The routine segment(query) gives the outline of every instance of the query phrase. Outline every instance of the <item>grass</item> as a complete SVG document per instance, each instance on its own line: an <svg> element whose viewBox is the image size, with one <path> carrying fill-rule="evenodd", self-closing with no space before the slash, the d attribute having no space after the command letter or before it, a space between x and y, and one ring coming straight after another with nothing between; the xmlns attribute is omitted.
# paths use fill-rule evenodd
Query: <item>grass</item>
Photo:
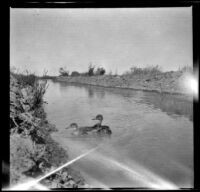
<svg viewBox="0 0 200 192"><path fill-rule="evenodd" d="M26 74L18 73L11 72L12 75L16 78L18 82L22 89L23 88L29 88L28 93L29 94L33 95L32 100L32 105L31 110L33 110L40 107L43 103L43 96L45 93L48 87L47 81L43 77L46 77L46 73L45 73L42 78L37 77L34 73L31 73L26 70ZM42 81L39 80L42 79Z"/></svg>
<svg viewBox="0 0 200 192"><path fill-rule="evenodd" d="M47 81L43 81L43 82L36 81L33 86L33 92L34 96L33 97L33 105L31 105L35 108L39 108L43 103L43 96L45 93L48 87Z"/></svg>
<svg viewBox="0 0 200 192"><path fill-rule="evenodd" d="M143 68L134 66L130 68L131 69L123 74L124 75L132 76L135 75L154 75L162 73L161 69L157 64L156 66L152 66L146 67Z"/></svg>
<svg viewBox="0 0 200 192"><path fill-rule="evenodd" d="M192 73L193 72L193 68L190 66L185 66L181 68L179 68L180 73L181 72L191 72Z"/></svg>
<svg viewBox="0 0 200 192"><path fill-rule="evenodd" d="M35 74L28 74L16 73L12 73L12 74L18 81L20 85L25 86L34 86L34 85L38 78L37 77Z"/></svg>

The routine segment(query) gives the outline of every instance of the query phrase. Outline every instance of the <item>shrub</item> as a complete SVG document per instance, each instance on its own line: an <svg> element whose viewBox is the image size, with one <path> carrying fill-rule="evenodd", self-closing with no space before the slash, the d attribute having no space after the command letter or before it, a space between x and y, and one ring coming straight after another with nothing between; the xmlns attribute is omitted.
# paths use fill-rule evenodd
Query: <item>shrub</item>
<svg viewBox="0 0 200 192"><path fill-rule="evenodd" d="M28 138L23 138L18 134L14 134L10 136L10 163L11 169L13 169L17 171L22 173L22 172L27 170L34 165L34 162L30 158L29 154L33 153L34 149L32 141Z"/></svg>
<svg viewBox="0 0 200 192"><path fill-rule="evenodd" d="M38 81L34 84L33 89L33 102L32 109L35 108L33 109L40 107L43 103L43 96L45 93L48 87L47 81L44 81L44 80L40 82Z"/></svg>
<svg viewBox="0 0 200 192"><path fill-rule="evenodd" d="M157 64L156 66L151 66L143 68L137 67L132 67L131 66L130 71L126 72L125 75L148 75L146 74L152 75L161 73L161 69L160 68Z"/></svg>
<svg viewBox="0 0 200 192"><path fill-rule="evenodd" d="M179 68L179 71L184 72L193 72L193 68L190 66L185 66L181 68Z"/></svg>
<svg viewBox="0 0 200 192"><path fill-rule="evenodd" d="M22 73L16 74L16 73L12 75L18 80L18 81L20 85L25 86L29 85L30 86L34 86L34 85L38 78L37 78L35 74L30 74L27 70L27 74L26 75L24 74L20 74Z"/></svg>
<svg viewBox="0 0 200 192"><path fill-rule="evenodd" d="M96 72L95 75L104 75L106 71L105 70L103 67L98 67Z"/></svg>
<svg viewBox="0 0 200 192"><path fill-rule="evenodd" d="M80 73L76 71L73 71L71 74L71 76L80 76Z"/></svg>
<svg viewBox="0 0 200 192"><path fill-rule="evenodd" d="M94 75L94 71L95 67L94 65L93 67L91 63L88 68L88 74L89 76L93 76Z"/></svg>
<svg viewBox="0 0 200 192"><path fill-rule="evenodd" d="M80 76L88 76L88 72L82 72L84 73L80 73Z"/></svg>
<svg viewBox="0 0 200 192"><path fill-rule="evenodd" d="M59 69L60 76L69 76L69 71L67 71L63 68L62 67L60 68Z"/></svg>

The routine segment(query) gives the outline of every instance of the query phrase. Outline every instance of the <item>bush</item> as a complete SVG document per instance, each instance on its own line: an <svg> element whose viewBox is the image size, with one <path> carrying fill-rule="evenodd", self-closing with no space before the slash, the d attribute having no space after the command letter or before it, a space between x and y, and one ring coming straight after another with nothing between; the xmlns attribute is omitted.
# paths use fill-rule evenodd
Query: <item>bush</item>
<svg viewBox="0 0 200 192"><path fill-rule="evenodd" d="M103 67L98 67L96 72L95 75L104 75L106 71L105 70Z"/></svg>
<svg viewBox="0 0 200 192"><path fill-rule="evenodd" d="M193 72L193 68L190 66L185 66L181 68L179 68L179 71L184 72Z"/></svg>
<svg viewBox="0 0 200 192"><path fill-rule="evenodd" d="M59 70L60 76L69 76L69 71L67 71L61 67Z"/></svg>
<svg viewBox="0 0 200 192"><path fill-rule="evenodd" d="M73 71L71 74L72 78L74 76L80 76L80 73L76 71Z"/></svg>
<svg viewBox="0 0 200 192"><path fill-rule="evenodd" d="M94 74L94 72L95 66L92 66L92 64L90 64L88 70L88 74L89 76L93 76Z"/></svg>
<svg viewBox="0 0 200 192"><path fill-rule="evenodd" d="M80 76L88 76L88 72L82 72L84 73L80 73Z"/></svg>
<svg viewBox="0 0 200 192"><path fill-rule="evenodd" d="M130 71L126 72L125 75L148 75L146 74L152 75L161 73L161 69L160 68L157 64L156 66L151 66L143 68L137 67L132 67L131 66Z"/></svg>
<svg viewBox="0 0 200 192"><path fill-rule="evenodd" d="M47 81L44 81L40 82L36 82L33 87L33 101L32 110L36 108L39 108L43 103L43 96L45 93L48 87Z"/></svg>
<svg viewBox="0 0 200 192"><path fill-rule="evenodd" d="M45 94L47 87L48 89L47 81L45 80L41 80L33 74L23 75L25 74L15 74L11 73L10 95L11 109L15 111L15 110L19 110L21 112L26 112L39 108L43 103L43 95Z"/></svg>
<svg viewBox="0 0 200 192"><path fill-rule="evenodd" d="M34 151L32 142L31 141L29 138L22 138L20 135L16 134L15 134L10 136L10 180L11 184L16 183L20 180L21 180L22 174L25 170L26 171L35 164L32 159L31 160L29 155Z"/></svg>
<svg viewBox="0 0 200 192"><path fill-rule="evenodd" d="M37 78L35 74L29 74L28 71L26 75L22 74L13 74L13 75L18 81L20 85L25 86L29 85L30 86L34 86L34 85L38 78Z"/></svg>

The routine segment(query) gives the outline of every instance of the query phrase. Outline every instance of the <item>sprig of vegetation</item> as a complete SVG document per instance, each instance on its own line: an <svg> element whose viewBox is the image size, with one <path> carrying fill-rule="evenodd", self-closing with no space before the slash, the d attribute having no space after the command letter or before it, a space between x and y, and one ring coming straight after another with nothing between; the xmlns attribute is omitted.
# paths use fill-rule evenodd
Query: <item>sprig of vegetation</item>
<svg viewBox="0 0 200 192"><path fill-rule="evenodd" d="M46 81L38 82L39 81L35 82L35 83L33 87L33 101L32 110L34 110L34 108L39 108L43 103L43 96L45 93L48 87L47 81L45 80Z"/></svg>

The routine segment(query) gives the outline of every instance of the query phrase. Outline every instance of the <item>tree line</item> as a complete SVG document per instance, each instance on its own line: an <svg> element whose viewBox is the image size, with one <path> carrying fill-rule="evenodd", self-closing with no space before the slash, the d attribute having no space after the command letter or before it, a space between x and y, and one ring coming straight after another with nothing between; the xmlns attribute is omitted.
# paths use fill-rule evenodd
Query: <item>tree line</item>
<svg viewBox="0 0 200 192"><path fill-rule="evenodd" d="M90 63L88 67L88 70L85 72L81 73L77 71L72 71L70 75L70 72L62 67L59 68L59 76L94 76L103 75L107 72L106 71L103 67L97 67L94 65L93 65Z"/></svg>

